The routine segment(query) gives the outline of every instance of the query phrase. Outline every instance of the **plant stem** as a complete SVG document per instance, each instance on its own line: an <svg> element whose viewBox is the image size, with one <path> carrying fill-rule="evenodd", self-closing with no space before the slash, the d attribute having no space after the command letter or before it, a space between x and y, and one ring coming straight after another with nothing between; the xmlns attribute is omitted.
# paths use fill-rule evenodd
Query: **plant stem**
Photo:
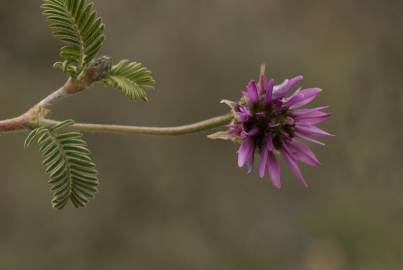
<svg viewBox="0 0 403 270"><path fill-rule="evenodd" d="M78 80L70 79L61 87L40 101L25 113L15 118L0 121L0 133L28 130L39 127L51 127L61 122L44 118L50 113L51 107L67 97L77 94L89 88L95 82L101 79L104 74L111 69L111 59L107 57L101 57L93 62L86 70L82 79ZM78 123L70 127L76 131L99 133L132 134L167 136L175 136L189 134L211 129L226 125L234 118L232 113L187 125L172 127L146 127L134 126L114 125L96 124Z"/></svg>
<svg viewBox="0 0 403 270"><path fill-rule="evenodd" d="M17 131L19 130L23 130L27 128L28 128L26 119L25 119L24 115L22 115L17 117L0 121L0 133L11 132Z"/></svg>
<svg viewBox="0 0 403 270"><path fill-rule="evenodd" d="M39 119L46 117L50 112L51 107L67 97L77 94L87 89L95 82L100 80L111 70L112 62L111 58L106 56L95 59L91 62L86 69L82 78L80 79L75 79L69 78L64 85L43 99L23 114L17 117L0 121L0 133L27 130L38 126L37 123Z"/></svg>
<svg viewBox="0 0 403 270"><path fill-rule="evenodd" d="M155 136L176 136L189 134L212 129L228 124L233 118L233 113L219 116L202 121L187 125L178 126L172 127L148 127L134 126L114 125L96 124L78 123L74 124L71 128L78 131L96 133L128 134L154 135ZM51 127L61 122L48 119L39 119L39 126Z"/></svg>

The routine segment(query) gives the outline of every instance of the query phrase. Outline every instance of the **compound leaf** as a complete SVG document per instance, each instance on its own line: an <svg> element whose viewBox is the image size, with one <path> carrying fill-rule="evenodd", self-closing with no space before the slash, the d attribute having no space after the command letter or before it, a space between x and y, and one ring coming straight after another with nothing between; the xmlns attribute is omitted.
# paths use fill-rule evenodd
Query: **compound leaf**
<svg viewBox="0 0 403 270"><path fill-rule="evenodd" d="M121 60L118 64L113 66L111 71L109 75L103 80L103 83L108 86L120 89L122 93L132 100L142 100L147 101L146 89L150 88L154 88L155 84L155 80L153 79L151 71L144 67L141 63L131 62L128 60Z"/></svg>
<svg viewBox="0 0 403 270"><path fill-rule="evenodd" d="M101 47L105 39L104 30L104 25L101 19L95 11L94 4L86 0L45 0L41 7L50 24L49 26L52 31L54 36L60 39L66 45L60 49L60 54L66 61L55 63L55 67L61 68L75 78L97 54Z"/></svg>
<svg viewBox="0 0 403 270"><path fill-rule="evenodd" d="M34 140L37 140L42 157L45 170L49 177L50 189L53 195L52 204L54 208L62 209L70 200L76 208L85 207L89 200L94 197L97 192L99 183L96 166L92 161L86 142L82 138L82 134L78 132L63 132L61 130L74 124L73 120L67 120L51 128L41 127L34 130L29 134L25 142L26 147L30 145Z"/></svg>

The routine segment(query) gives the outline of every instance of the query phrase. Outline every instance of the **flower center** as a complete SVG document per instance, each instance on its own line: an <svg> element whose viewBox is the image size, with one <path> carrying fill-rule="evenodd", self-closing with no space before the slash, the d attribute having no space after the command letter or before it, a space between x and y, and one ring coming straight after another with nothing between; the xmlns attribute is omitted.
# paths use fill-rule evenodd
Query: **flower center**
<svg viewBox="0 0 403 270"><path fill-rule="evenodd" d="M294 117L291 111L287 108L282 108L272 103L267 106L262 101L259 105L254 108L250 108L253 114L252 118L244 123L244 127L247 132L252 131L254 128L256 133L254 136L255 142L260 149L264 144L269 136L272 138L274 148L280 149L284 141L287 141L294 137L295 129L295 122Z"/></svg>

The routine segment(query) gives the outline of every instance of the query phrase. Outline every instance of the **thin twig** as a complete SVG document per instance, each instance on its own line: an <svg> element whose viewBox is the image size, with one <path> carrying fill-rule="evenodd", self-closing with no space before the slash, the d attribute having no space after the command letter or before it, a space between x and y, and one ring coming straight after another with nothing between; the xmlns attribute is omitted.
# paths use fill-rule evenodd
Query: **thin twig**
<svg viewBox="0 0 403 270"><path fill-rule="evenodd" d="M84 88L81 86L76 86L79 85L71 80L68 80L64 85L55 91L50 94L35 105L23 114L17 117L0 121L0 133L10 132L21 131L32 128L34 126L33 122L40 118L44 117L50 112L50 108L57 103L68 96L76 94L80 90ZM74 89L77 89L76 92L73 92Z"/></svg>
<svg viewBox="0 0 403 270"><path fill-rule="evenodd" d="M0 133L11 132L13 132L26 129L27 128L26 124L27 122L24 116L25 115L22 115L17 117L0 121Z"/></svg>
<svg viewBox="0 0 403 270"><path fill-rule="evenodd" d="M79 93L89 88L95 82L100 79L100 76L105 73L105 69L110 70L110 66L111 58L104 57L97 60L91 67L86 70L83 79L78 80L70 78L64 85L43 99L25 113L15 118L0 121L0 133L16 131L23 131L43 126L47 127L55 125L61 122L51 120L44 118L49 114L51 107L65 98ZM200 122L187 125L172 127L142 127L134 126L112 125L96 124L78 123L72 126L73 129L85 132L107 133L128 134L159 135L160 136L175 136L194 133L219 127L227 124L234 118L232 113L208 119Z"/></svg>
<svg viewBox="0 0 403 270"><path fill-rule="evenodd" d="M47 96L31 108L25 113L17 117L0 121L0 133L16 131L20 131L36 127L39 119L44 118L48 115L52 106L53 106L65 98L79 93L87 89L95 82L100 80L111 68L111 58L107 57L101 57L90 63L85 72L82 78L78 79L69 78L65 84L61 87Z"/></svg>
<svg viewBox="0 0 403 270"><path fill-rule="evenodd" d="M201 131L213 129L228 124L233 118L233 113L219 116L202 121L187 125L171 127L146 127L136 126L114 125L96 124L78 123L74 124L71 128L78 131L94 133L102 133L125 134L155 135L156 136L176 136L200 132ZM40 126L50 127L59 124L60 122L48 119L42 119L38 122Z"/></svg>

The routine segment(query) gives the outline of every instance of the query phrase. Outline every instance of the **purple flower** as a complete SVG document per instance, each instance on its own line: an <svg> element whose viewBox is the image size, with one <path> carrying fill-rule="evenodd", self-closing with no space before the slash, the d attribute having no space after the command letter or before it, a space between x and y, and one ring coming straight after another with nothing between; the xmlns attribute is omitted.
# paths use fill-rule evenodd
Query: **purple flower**
<svg viewBox="0 0 403 270"><path fill-rule="evenodd" d="M332 135L314 126L329 118L330 114L322 111L328 107L300 108L314 100L322 90L318 88L297 89L294 93L289 94L292 88L304 78L299 76L287 80L276 86L273 80L269 80L262 74L259 82L253 81L249 82L240 102L232 104L235 120L228 127L227 135L242 144L237 152L239 168L246 166L249 174L253 169L254 159L256 151L260 156L259 173L260 177L264 177L267 171L273 184L277 188L281 188L280 171L278 156L282 156L287 164L302 184L308 186L298 166L297 161L316 167L321 165L314 153L302 141L308 141L323 145L313 137Z"/></svg>

